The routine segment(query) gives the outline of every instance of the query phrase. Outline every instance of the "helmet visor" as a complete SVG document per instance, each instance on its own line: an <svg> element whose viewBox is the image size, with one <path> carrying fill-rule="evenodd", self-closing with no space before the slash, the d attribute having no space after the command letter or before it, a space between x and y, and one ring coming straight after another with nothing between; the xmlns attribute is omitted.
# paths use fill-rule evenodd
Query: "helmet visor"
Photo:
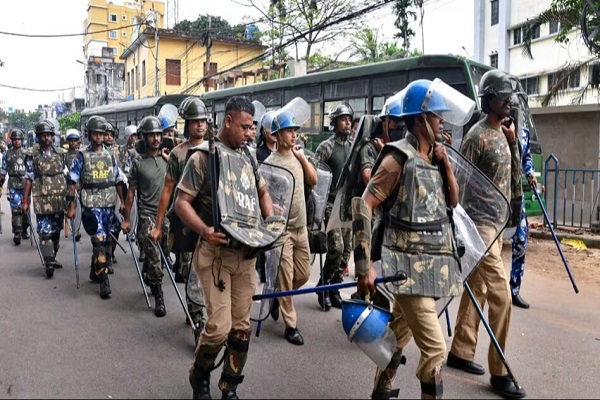
<svg viewBox="0 0 600 400"><path fill-rule="evenodd" d="M257 125L260 124L261 120L263 116L266 112L266 109L264 105L260 102L256 100L251 103L255 106L255 110L253 118L253 122L257 124Z"/></svg>
<svg viewBox="0 0 600 400"><path fill-rule="evenodd" d="M175 124L175 121L177 121L178 113L177 107L171 104L164 104L161 108L158 114L158 116L159 120L163 121L163 118L167 118L170 123Z"/></svg>
<svg viewBox="0 0 600 400"><path fill-rule="evenodd" d="M429 87L427 94L422 106L423 111L428 112L432 112L451 124L461 126L466 124L470 119L473 113L475 106L475 102L471 99L465 96L441 80L436 78Z"/></svg>

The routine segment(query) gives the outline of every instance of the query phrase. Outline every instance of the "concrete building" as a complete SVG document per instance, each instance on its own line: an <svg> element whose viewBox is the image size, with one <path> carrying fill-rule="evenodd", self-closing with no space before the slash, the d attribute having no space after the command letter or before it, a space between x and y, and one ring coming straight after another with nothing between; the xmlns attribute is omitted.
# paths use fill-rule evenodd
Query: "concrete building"
<svg viewBox="0 0 600 400"><path fill-rule="evenodd" d="M108 48L112 50L112 55L117 63L123 62L119 57L132 41L132 36L136 36L140 26L132 26L152 19L154 26L164 27L165 19L165 5L163 1L149 0L88 0L87 15L84 25L85 32L83 49L85 61L92 57L103 57L102 48Z"/></svg>
<svg viewBox="0 0 600 400"><path fill-rule="evenodd" d="M170 29L160 29L156 31L152 28L148 27L136 38L120 57L125 64L125 81L124 94L127 99L138 99L160 95L181 93L198 94L212 90L254 83L258 77L259 62L248 64L215 78L209 79L203 84L195 84L204 76L230 69L262 54L266 48L257 41L227 38L214 38L210 52L210 68L206 69L207 49L199 43L198 38L191 35L178 33Z"/></svg>

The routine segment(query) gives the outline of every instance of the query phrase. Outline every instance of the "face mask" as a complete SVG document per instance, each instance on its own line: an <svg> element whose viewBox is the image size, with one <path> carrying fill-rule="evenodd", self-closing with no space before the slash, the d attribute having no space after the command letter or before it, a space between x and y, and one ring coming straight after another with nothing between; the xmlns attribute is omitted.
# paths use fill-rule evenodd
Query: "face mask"
<svg viewBox="0 0 600 400"><path fill-rule="evenodd" d="M404 138L406 134L406 130L403 128L399 128L395 129L389 130L389 134L390 140L391 142L400 140Z"/></svg>

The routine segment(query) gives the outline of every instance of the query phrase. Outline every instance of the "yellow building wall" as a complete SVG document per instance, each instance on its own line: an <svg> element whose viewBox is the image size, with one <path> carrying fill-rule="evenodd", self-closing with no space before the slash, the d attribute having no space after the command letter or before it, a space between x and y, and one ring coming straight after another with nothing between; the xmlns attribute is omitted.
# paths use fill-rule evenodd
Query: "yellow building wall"
<svg viewBox="0 0 600 400"><path fill-rule="evenodd" d="M159 39L158 54L158 64L159 68L158 77L160 95L177 94L190 87L204 76L204 64L206 60L206 48L201 46L195 41L189 41L163 37ZM135 88L133 92L135 99L155 96L155 62L154 57L145 46L137 46L136 50L126 59L125 75L133 69L135 74L135 65L138 65L138 73L136 77L139 81L139 88ZM237 43L214 42L211 51L211 63L217 63L217 72L232 68L239 64L262 54L264 50L260 47ZM166 59L180 60L180 85L166 85ZM192 94L202 94L206 87L202 84L187 93ZM146 60L146 84L142 85L142 62ZM260 67L260 62L252 65L243 66L242 70L249 71ZM155 50L153 37L147 37L145 45ZM243 79L236 79L236 86L244 85ZM128 90L126 81L124 97L133 93ZM249 78L248 83L253 83L253 79Z"/></svg>
<svg viewBox="0 0 600 400"><path fill-rule="evenodd" d="M140 7L140 3L127 2L123 5L113 4L108 4L108 0L88 0L88 17L85 23L87 32L97 32L90 35L84 35L84 46L87 48L88 43L92 40L103 41L107 42L107 47L113 47L117 49L117 53L115 58L115 62L123 62L118 57L131 43L132 35L136 29L128 26L132 24L132 18L137 17L145 18L146 13L153 10L158 13L158 27L164 28L165 21L166 17L165 12L165 3L161 1L146 1ZM116 30L117 38L110 38L110 31L105 30ZM109 21L109 14L116 14L116 22Z"/></svg>

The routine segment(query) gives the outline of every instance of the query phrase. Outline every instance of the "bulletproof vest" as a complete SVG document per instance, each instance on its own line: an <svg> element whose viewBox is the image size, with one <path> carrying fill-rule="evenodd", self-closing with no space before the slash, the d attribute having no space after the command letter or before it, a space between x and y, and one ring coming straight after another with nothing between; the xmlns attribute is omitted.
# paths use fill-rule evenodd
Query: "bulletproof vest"
<svg viewBox="0 0 600 400"><path fill-rule="evenodd" d="M330 191L329 197L329 201L333 202L337 193L338 186L337 188L338 181L342 172L346 159L350 150L350 143L347 139L344 144L340 144L334 141L334 145L332 153L327 163L330 168L333 175L332 183L332 187Z"/></svg>
<svg viewBox="0 0 600 400"><path fill-rule="evenodd" d="M36 214L52 214L66 211L67 182L64 173L65 151L60 148L56 148L51 156L45 156L38 150L33 153L33 161L36 177L33 183L32 190L34 202L34 210Z"/></svg>
<svg viewBox="0 0 600 400"><path fill-rule="evenodd" d="M388 249L382 252L382 263L404 270L413 284L406 287L404 294L443 297L448 296L451 287L456 286L459 268L454 249L452 231L447 212L441 176L437 167L426 162L417 154L415 137L409 134L411 138L389 143L384 147L385 152L398 151L406 157L401 180L392 206L385 214L385 227L383 239L383 247ZM384 155L383 153L372 171L375 171ZM449 283L443 279L450 279Z"/></svg>
<svg viewBox="0 0 600 400"><path fill-rule="evenodd" d="M106 147L113 156L117 163L117 164L122 171L124 167L126 160L124 156L124 152L122 152L121 147L115 144Z"/></svg>
<svg viewBox="0 0 600 400"><path fill-rule="evenodd" d="M8 183L8 188L17 189L24 189L25 185L25 175L26 171L25 160L25 154L22 148L18 149L13 149L6 151L6 158L7 172L9 176Z"/></svg>
<svg viewBox="0 0 600 400"><path fill-rule="evenodd" d="M108 150L104 150L100 152L85 150L82 152L84 159L82 175L81 174L82 189L81 200L84 207L95 208L115 207L117 197L116 188L116 164L114 158Z"/></svg>

